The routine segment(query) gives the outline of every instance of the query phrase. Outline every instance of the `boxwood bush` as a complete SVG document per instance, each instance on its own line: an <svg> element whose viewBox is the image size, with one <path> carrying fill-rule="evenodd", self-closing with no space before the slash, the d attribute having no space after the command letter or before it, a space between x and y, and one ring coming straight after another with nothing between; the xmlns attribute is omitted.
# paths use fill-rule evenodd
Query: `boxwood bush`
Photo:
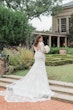
<svg viewBox="0 0 73 110"><path fill-rule="evenodd" d="M68 55L70 54L65 55L55 54L49 54L47 55L46 56L46 65L49 66L55 66L62 65L69 64L73 63L73 55Z"/></svg>
<svg viewBox="0 0 73 110"><path fill-rule="evenodd" d="M73 48L65 47L67 48L63 47L59 47L61 48L54 47L56 48L50 48L50 50L49 54L59 54L59 50L66 50L67 52L67 54L73 54Z"/></svg>
<svg viewBox="0 0 73 110"><path fill-rule="evenodd" d="M59 54L59 48L51 48L49 54Z"/></svg>
<svg viewBox="0 0 73 110"><path fill-rule="evenodd" d="M73 48L67 48L67 53L69 54L73 54Z"/></svg>

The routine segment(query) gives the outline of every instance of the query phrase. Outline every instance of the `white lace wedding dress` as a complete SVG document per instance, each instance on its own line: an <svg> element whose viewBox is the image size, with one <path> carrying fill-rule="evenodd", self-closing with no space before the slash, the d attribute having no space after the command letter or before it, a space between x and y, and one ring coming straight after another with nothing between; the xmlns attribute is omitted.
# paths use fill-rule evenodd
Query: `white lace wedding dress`
<svg viewBox="0 0 73 110"><path fill-rule="evenodd" d="M45 59L44 50L44 46L43 42L41 42L39 43L40 47L40 50L37 51L34 47L35 51L34 59L35 57L35 62L29 72L24 77L17 81L11 84L10 84L7 86L5 91L0 91L0 95L4 96L5 100L8 102L35 102L40 101L49 100L52 98L50 97L54 95L54 92L52 92L49 86L48 78L47 75L45 65Z"/></svg>

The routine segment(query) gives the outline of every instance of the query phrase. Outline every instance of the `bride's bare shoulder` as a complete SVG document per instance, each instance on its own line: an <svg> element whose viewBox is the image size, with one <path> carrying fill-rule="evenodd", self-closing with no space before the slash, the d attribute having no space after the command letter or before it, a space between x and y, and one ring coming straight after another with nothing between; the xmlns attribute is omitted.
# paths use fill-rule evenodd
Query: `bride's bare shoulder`
<svg viewBox="0 0 73 110"><path fill-rule="evenodd" d="M39 45L44 45L44 43L43 42L39 42Z"/></svg>
<svg viewBox="0 0 73 110"><path fill-rule="evenodd" d="M39 44L45 44L43 42L39 42Z"/></svg>

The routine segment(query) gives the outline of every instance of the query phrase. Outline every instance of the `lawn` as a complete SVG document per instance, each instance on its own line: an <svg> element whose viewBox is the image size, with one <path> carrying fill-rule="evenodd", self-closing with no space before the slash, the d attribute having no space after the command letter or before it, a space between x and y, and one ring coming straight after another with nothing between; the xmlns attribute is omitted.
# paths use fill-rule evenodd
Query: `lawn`
<svg viewBox="0 0 73 110"><path fill-rule="evenodd" d="M68 65L54 66L48 66L46 67L48 75L48 77L49 79L62 81L69 82L73 82L73 64L68 64Z"/></svg>
<svg viewBox="0 0 73 110"><path fill-rule="evenodd" d="M68 82L73 82L73 64L68 64L68 65L54 66L46 66L48 77L50 80L56 80ZM29 70L23 70L13 73L15 75L22 75L23 76L27 74Z"/></svg>

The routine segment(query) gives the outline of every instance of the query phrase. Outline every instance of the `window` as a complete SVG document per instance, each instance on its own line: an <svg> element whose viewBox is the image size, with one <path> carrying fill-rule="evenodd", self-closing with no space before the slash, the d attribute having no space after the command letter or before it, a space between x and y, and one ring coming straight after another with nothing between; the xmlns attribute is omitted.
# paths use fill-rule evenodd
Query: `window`
<svg viewBox="0 0 73 110"><path fill-rule="evenodd" d="M66 32L66 18L62 18L61 21L61 32Z"/></svg>
<svg viewBox="0 0 73 110"><path fill-rule="evenodd" d="M58 20L58 33L59 31L59 18Z"/></svg>
<svg viewBox="0 0 73 110"><path fill-rule="evenodd" d="M71 18L69 18L69 33L70 31L70 24Z"/></svg>

